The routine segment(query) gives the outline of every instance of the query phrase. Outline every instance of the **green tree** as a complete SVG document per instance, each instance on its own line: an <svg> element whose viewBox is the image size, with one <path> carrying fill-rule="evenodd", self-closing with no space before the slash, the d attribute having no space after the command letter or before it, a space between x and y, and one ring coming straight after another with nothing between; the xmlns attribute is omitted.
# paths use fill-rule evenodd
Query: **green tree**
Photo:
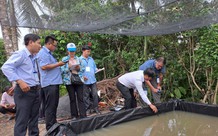
<svg viewBox="0 0 218 136"><path fill-rule="evenodd" d="M0 68L3 64L7 59L6 53L4 47L3 39L0 39L0 55L1 53L0 60ZM4 75L0 69L0 81L1 79L0 86L0 91L2 91L6 85L9 85L10 83Z"/></svg>

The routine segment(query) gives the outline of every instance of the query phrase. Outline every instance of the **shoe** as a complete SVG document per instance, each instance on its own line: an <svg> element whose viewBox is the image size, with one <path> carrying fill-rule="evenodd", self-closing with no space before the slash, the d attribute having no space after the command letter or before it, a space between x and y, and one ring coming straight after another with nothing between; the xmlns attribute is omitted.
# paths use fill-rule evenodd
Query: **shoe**
<svg viewBox="0 0 218 136"><path fill-rule="evenodd" d="M125 107L121 105L117 105L112 107L111 106L110 111L120 111L125 109Z"/></svg>
<svg viewBox="0 0 218 136"><path fill-rule="evenodd" d="M38 121L45 120L45 117L40 117L39 116Z"/></svg>
<svg viewBox="0 0 218 136"><path fill-rule="evenodd" d="M95 108L93 109L96 114L100 115L101 113L99 109L97 108Z"/></svg>
<svg viewBox="0 0 218 136"><path fill-rule="evenodd" d="M93 114L92 109L87 109L86 114L87 116L92 114L92 112Z"/></svg>
<svg viewBox="0 0 218 136"><path fill-rule="evenodd" d="M80 117L78 116L72 116L68 119L72 120L76 120Z"/></svg>
<svg viewBox="0 0 218 136"><path fill-rule="evenodd" d="M44 117L42 118L38 118L38 123L41 124L45 124L45 118Z"/></svg>
<svg viewBox="0 0 218 136"><path fill-rule="evenodd" d="M86 115L85 116L81 116L77 119L82 119L88 117Z"/></svg>
<svg viewBox="0 0 218 136"><path fill-rule="evenodd" d="M45 120L41 120L37 122L39 123L37 124L45 124Z"/></svg>

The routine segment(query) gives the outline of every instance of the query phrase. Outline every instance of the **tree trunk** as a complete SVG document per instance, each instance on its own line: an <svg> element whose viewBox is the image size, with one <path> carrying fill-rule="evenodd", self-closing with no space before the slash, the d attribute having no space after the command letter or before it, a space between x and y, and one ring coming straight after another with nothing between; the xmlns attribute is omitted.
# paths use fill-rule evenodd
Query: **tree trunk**
<svg viewBox="0 0 218 136"><path fill-rule="evenodd" d="M10 27L10 22L9 24L7 10L8 5L6 4L6 0L0 0L0 20L2 28L2 32L4 44L5 49L7 57L8 58L11 54L13 52L18 49L17 32L17 28L15 27ZM12 7L11 9L13 13L12 15L14 15L14 10Z"/></svg>
<svg viewBox="0 0 218 136"><path fill-rule="evenodd" d="M18 40L19 34L18 29L16 25L16 21L17 23L16 19L14 7L14 3L13 0L10 0L11 7L10 5L11 9L10 10L10 15L12 19L13 23L12 25L14 26L10 28L11 30L12 39L11 37L13 48L14 51L18 50Z"/></svg>
<svg viewBox="0 0 218 136"><path fill-rule="evenodd" d="M144 45L144 57L146 61L148 58L148 54L147 56L148 53L147 48L148 50L147 38L148 37L144 36L144 43L143 41Z"/></svg>
<svg viewBox="0 0 218 136"><path fill-rule="evenodd" d="M2 33L3 36L4 46L6 53L7 58L8 58L12 55L10 54L15 51L13 47L12 39L11 30L9 26L2 26L2 31L3 35Z"/></svg>
<svg viewBox="0 0 218 136"><path fill-rule="evenodd" d="M208 98L210 92L208 91L206 91L206 95L205 93L203 100L202 99L202 103L206 103L206 101Z"/></svg>
<svg viewBox="0 0 218 136"><path fill-rule="evenodd" d="M136 13L135 1L133 0L131 0L132 13Z"/></svg>
<svg viewBox="0 0 218 136"><path fill-rule="evenodd" d="M193 86L191 80L191 78L188 73L186 73L187 75L189 86L191 90L191 93L192 101L194 101L194 91Z"/></svg>
<svg viewBox="0 0 218 136"><path fill-rule="evenodd" d="M217 81L215 89L214 94L213 104L217 104L217 98L218 86L218 79Z"/></svg>

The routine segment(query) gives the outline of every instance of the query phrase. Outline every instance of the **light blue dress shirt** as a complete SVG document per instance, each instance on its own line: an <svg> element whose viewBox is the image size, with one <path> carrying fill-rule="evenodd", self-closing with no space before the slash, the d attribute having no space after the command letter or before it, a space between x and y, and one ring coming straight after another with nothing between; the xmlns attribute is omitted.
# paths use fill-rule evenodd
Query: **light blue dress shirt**
<svg viewBox="0 0 218 136"><path fill-rule="evenodd" d="M87 85L96 83L96 81L97 81L95 77L95 73L97 70L96 64L95 63L92 57L89 56L88 58L84 58L83 56L80 57L82 69L82 75L88 78L88 80L84 81L84 84L88 84ZM88 67L90 68L87 68Z"/></svg>
<svg viewBox="0 0 218 136"><path fill-rule="evenodd" d="M25 48L22 50L14 52L10 58L5 62L1 68L4 74L5 74L9 81L15 81L20 79L27 83L30 87L33 86L39 85L38 73L37 73L36 56L31 55L31 54L27 48Z"/></svg>
<svg viewBox="0 0 218 136"><path fill-rule="evenodd" d="M43 70L40 68L41 85L42 87L46 87L50 85L59 85L63 83L62 80L61 74L61 70L60 67L56 67L56 68L45 70ZM43 48L39 51L38 56L39 63L39 67L45 66L50 64L54 64L58 62L57 61L53 56L49 49L47 49L44 45Z"/></svg>
<svg viewBox="0 0 218 136"><path fill-rule="evenodd" d="M160 70L158 70L156 69L155 64L155 60L153 59L149 60L148 60L143 63L139 68L139 70L145 70L149 68L152 68L155 72L157 75L156 75L158 78L158 74L163 73L161 74L165 74L166 73L166 69L164 65Z"/></svg>

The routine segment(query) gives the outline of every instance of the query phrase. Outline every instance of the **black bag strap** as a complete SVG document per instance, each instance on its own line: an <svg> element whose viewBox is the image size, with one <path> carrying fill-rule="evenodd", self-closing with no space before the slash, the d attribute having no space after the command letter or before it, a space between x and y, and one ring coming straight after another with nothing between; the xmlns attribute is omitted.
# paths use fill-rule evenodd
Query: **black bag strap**
<svg viewBox="0 0 218 136"><path fill-rule="evenodd" d="M38 59L34 60L36 61L37 70L39 81L41 81L40 78L41 78L40 75L39 67L38 63Z"/></svg>

